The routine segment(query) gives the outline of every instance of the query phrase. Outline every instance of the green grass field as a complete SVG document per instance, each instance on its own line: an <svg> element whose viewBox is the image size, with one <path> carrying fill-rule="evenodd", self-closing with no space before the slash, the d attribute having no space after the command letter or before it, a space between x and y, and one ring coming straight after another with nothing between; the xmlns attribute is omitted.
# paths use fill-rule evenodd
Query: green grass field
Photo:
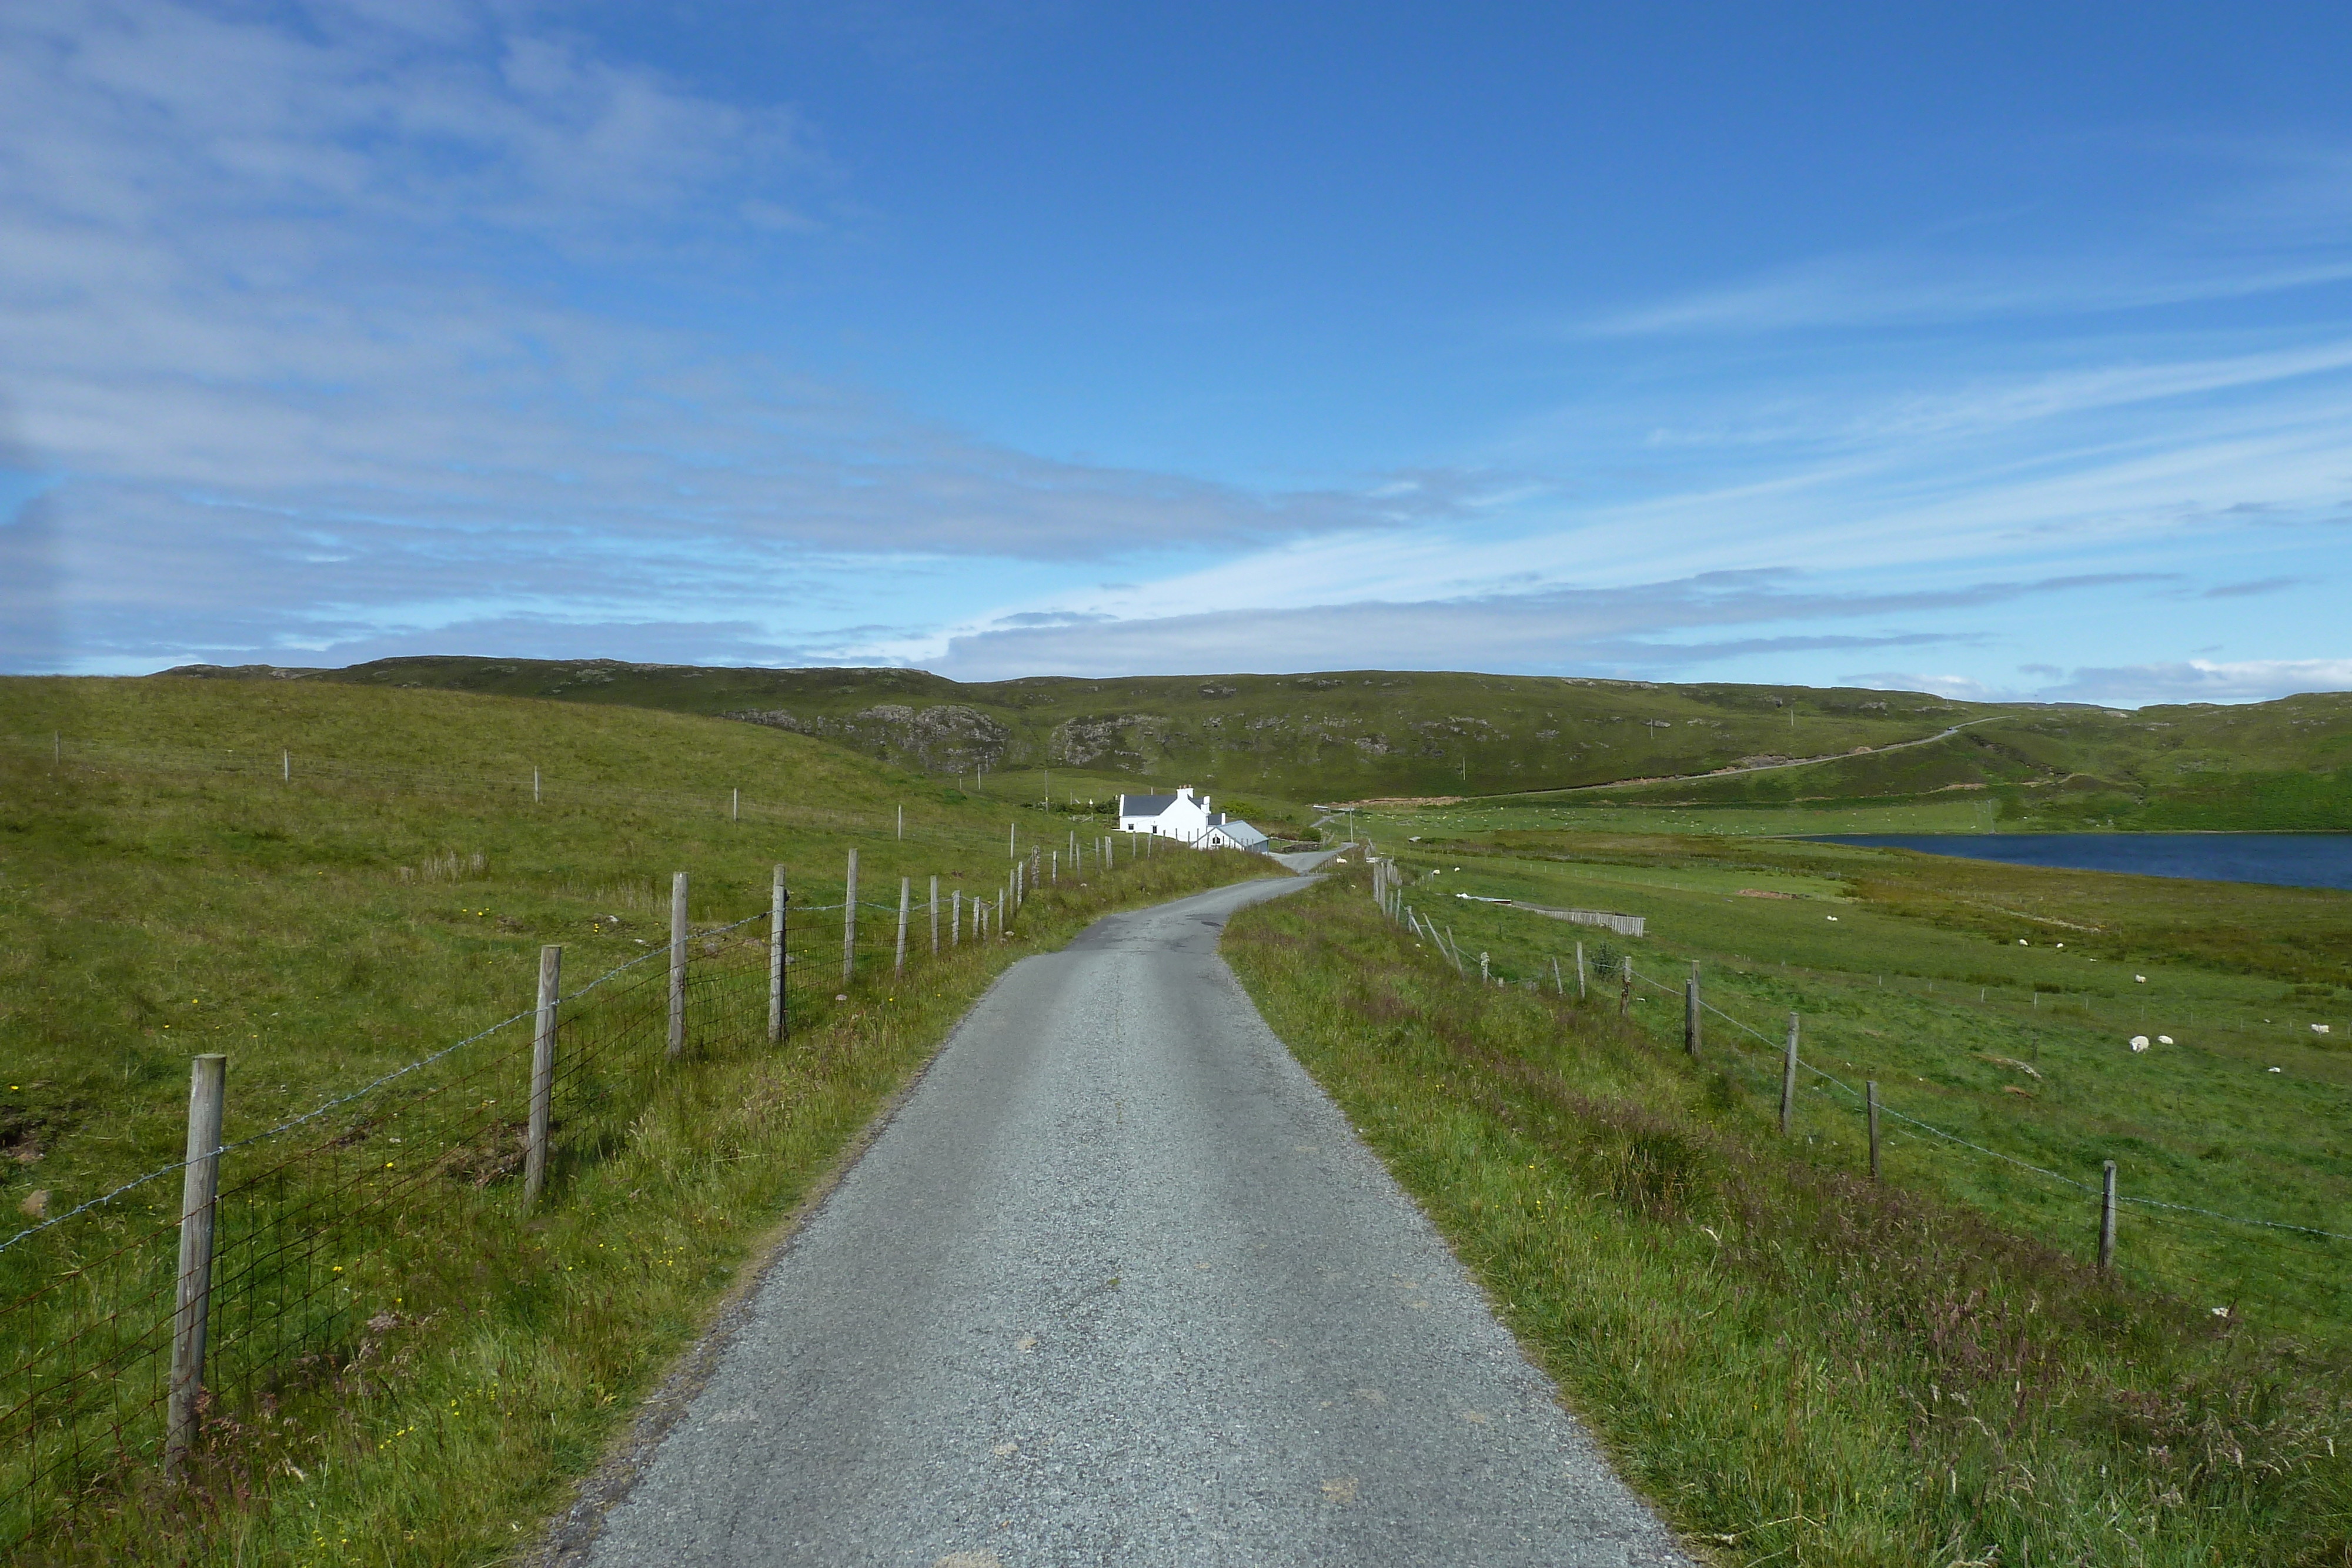
<svg viewBox="0 0 2352 1568"><path fill-rule="evenodd" d="M1694 1065L1643 1022L1619 1023L1613 994L1586 1000L1465 980L1374 910L1360 872L1307 894L1249 910L1230 925L1224 948L1270 1022L1418 1199L1622 1469L1710 1560L1737 1564L2340 1564L2352 1547L2352 1362L2282 1331L2274 1315L2213 1315L2209 1293L2171 1294L2157 1263L2101 1276L2071 1247L2020 1237L2005 1204L1958 1200L1915 1148L1874 1184L1825 1108L1808 1094L1796 1141L1774 1135L1771 1106L1719 1052ZM1959 1060L1888 1040L1885 1074L1902 1061L1957 1076ZM2044 1064L2070 1079L2082 1065L2051 1050ZM2308 1317L2341 1316L2341 1301L2306 1304ZM2135 1226L2125 1243L2148 1258L2148 1233Z"/></svg>
<svg viewBox="0 0 2352 1568"><path fill-rule="evenodd" d="M1848 846L1507 831L1444 842L1391 838L1412 881L1403 897L1507 981L1551 984L1555 959L1571 977L1580 940L1596 979L1631 956L1641 977L1629 1012L1641 1029L1679 1046L1683 978L1696 961L1708 1000L1756 1031L1708 1018L1702 1048L1746 1094L1777 1103L1780 1047L1790 1012L1799 1013L1804 1059L1853 1086L1878 1080L1886 1105L1975 1145L2094 1187L2110 1158L2128 1197L2352 1235L2352 895L2015 867ZM2231 1310L2267 1332L2352 1343L2352 1301L2340 1285L2352 1244L2126 1204L2122 1228L2123 1268L2148 1286ZM1885 1141L1890 1175L2071 1254L2084 1255L2095 1237L2093 1196L1896 1124ZM1802 1135L1826 1157L1853 1169L1866 1150L1858 1096L1809 1075L1801 1094ZM1480 898L1643 915L1648 935L1628 940ZM2134 1052L2132 1036L2171 1039Z"/></svg>
<svg viewBox="0 0 2352 1568"><path fill-rule="evenodd" d="M289 1158L283 1190L254 1186L221 1223L240 1263L216 1312L215 1379L240 1378L212 1412L186 1490L159 1484L146 1389L161 1364L116 1343L161 1313L152 1300L111 1328L106 1291L168 1270L176 1176L0 1251L12 1437L0 1446L0 1536L34 1529L41 1560L183 1563L493 1561L530 1540L761 1244L1003 967L1118 907L1270 871L1250 857L1186 852L1122 860L1040 886L1004 936L930 956L919 918L908 973L891 973L898 877L994 898L1019 848L1094 839L1097 824L962 792L775 730L659 712L351 686L147 681L0 682L0 1187L9 1235L179 1157L192 1054L226 1052L231 1145L529 1007L541 944L562 943L569 987L667 944L669 874L688 871L698 933L765 910L772 866L783 862L802 915L788 1046L766 1046L763 948L727 967L699 936L690 1051L664 1061L658 982L606 1009L593 995L565 1029L567 1072L600 1030L610 1051L562 1082L550 1201L526 1216L515 1176L530 1037L516 1028L339 1111L315 1133L225 1157L224 1183L241 1184ZM112 1440L74 1382L35 1395L56 1354L101 1371L133 1415L128 1457L27 1480L68 1439ZM845 858L861 855L860 975L839 982ZM247 1325L296 1334L298 1356L257 1366ZM70 1268L89 1270L73 1292L21 1299ZM332 1238L323 1256L299 1239L314 1222Z"/></svg>

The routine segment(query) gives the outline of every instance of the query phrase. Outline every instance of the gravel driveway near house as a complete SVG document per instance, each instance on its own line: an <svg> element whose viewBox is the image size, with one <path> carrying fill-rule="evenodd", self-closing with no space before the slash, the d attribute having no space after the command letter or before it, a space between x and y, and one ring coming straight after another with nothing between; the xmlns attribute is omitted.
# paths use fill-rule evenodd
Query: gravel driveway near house
<svg viewBox="0 0 2352 1568"><path fill-rule="evenodd" d="M1214 950L1227 914L1299 883L1245 883L1100 922L1065 950L1020 963L979 1004L891 1123L770 1270L715 1372L605 1521L589 1559L599 1565L810 1563L1022 1568L1031 1564L1681 1564L1668 1532L1613 1476L1423 1218L1261 1020Z"/></svg>

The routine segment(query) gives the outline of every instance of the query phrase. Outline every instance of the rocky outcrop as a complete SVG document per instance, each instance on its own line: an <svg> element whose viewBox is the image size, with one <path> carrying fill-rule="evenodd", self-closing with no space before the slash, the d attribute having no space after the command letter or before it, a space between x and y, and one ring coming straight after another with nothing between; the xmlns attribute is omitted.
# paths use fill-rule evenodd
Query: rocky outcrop
<svg viewBox="0 0 2352 1568"><path fill-rule="evenodd" d="M882 704L845 716L797 715L784 708L729 711L719 716L837 741L887 759L930 773L955 773L981 767L1001 767L1011 748L1012 731L977 708L946 703L920 708L900 704Z"/></svg>
<svg viewBox="0 0 2352 1568"><path fill-rule="evenodd" d="M1158 715L1128 714L1111 717L1070 719L1055 727L1047 742L1047 761L1057 765L1077 767L1101 765L1122 769L1139 769L1165 753L1170 721Z"/></svg>

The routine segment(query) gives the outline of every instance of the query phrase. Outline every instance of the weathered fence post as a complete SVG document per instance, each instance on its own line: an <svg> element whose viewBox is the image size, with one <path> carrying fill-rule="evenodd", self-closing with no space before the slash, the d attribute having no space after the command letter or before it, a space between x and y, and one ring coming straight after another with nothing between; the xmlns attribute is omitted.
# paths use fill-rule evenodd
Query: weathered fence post
<svg viewBox="0 0 2352 1568"><path fill-rule="evenodd" d="M2111 1270L2115 1252L2117 1191L2117 1163L2110 1160L2104 1163L2098 1245L2098 1269L2104 1272Z"/></svg>
<svg viewBox="0 0 2352 1568"><path fill-rule="evenodd" d="M561 983L562 945L542 946L539 972L537 1009L534 1030L525 1170L525 1207L536 1206L544 1186L550 1129Z"/></svg>
<svg viewBox="0 0 2352 1568"><path fill-rule="evenodd" d="M1793 1010L1790 1016L1785 1049L1779 1119L1779 1131L1783 1137L1790 1132L1793 1114L1799 1057L1799 1015Z"/></svg>
<svg viewBox="0 0 2352 1568"><path fill-rule="evenodd" d="M1579 940L1575 948L1576 970L1579 980L1579 992L1580 1001L1586 999L1588 994L1587 988L1587 974L1583 944Z"/></svg>
<svg viewBox="0 0 2352 1568"><path fill-rule="evenodd" d="M290 749L282 752L283 779L287 781L290 781Z"/></svg>
<svg viewBox="0 0 2352 1568"><path fill-rule="evenodd" d="M935 873L929 877L929 917L930 950L933 956L938 956L940 949L940 924L939 877Z"/></svg>
<svg viewBox="0 0 2352 1568"><path fill-rule="evenodd" d="M1479 956L1482 987L1489 985L1491 981L1489 964L1489 954L1483 950Z"/></svg>
<svg viewBox="0 0 2352 1568"><path fill-rule="evenodd" d="M904 808L902 803L897 806L897 838L901 841L904 838Z"/></svg>
<svg viewBox="0 0 2352 1568"><path fill-rule="evenodd" d="M1555 978L1556 994L1563 998L1565 994L1564 981L1557 956L1553 955L1550 961Z"/></svg>
<svg viewBox="0 0 2352 1568"><path fill-rule="evenodd" d="M730 789L730 821L740 821L740 787Z"/></svg>
<svg viewBox="0 0 2352 1568"><path fill-rule="evenodd" d="M1870 1174L1874 1181L1879 1180L1881 1173L1881 1130L1879 1092L1877 1081L1866 1081L1865 1090Z"/></svg>
<svg viewBox="0 0 2352 1568"><path fill-rule="evenodd" d="M1623 958L1621 971L1620 1010L1621 1019L1629 1019L1633 988L1633 972L1632 960L1629 954Z"/></svg>
<svg viewBox="0 0 2352 1568"><path fill-rule="evenodd" d="M898 917L894 974L903 975L905 966L907 933L909 915L911 881L909 877L902 876Z"/></svg>
<svg viewBox="0 0 2352 1568"><path fill-rule="evenodd" d="M1685 990L1685 1049L1690 1060L1696 1061L1701 1055L1701 996L1698 961L1693 959Z"/></svg>
<svg viewBox="0 0 2352 1568"><path fill-rule="evenodd" d="M778 1043L785 1040L787 1029L785 988L787 950L787 912L788 897L785 865L778 862L773 869L772 890L768 1037L771 1043Z"/></svg>
<svg viewBox="0 0 2352 1568"><path fill-rule="evenodd" d="M1008 825L1008 860L1018 860L1017 843L1017 823Z"/></svg>
<svg viewBox="0 0 2352 1568"><path fill-rule="evenodd" d="M951 890L951 905L950 946L960 946L963 919L961 890Z"/></svg>
<svg viewBox="0 0 2352 1568"><path fill-rule="evenodd" d="M541 803L541 770L535 766L533 771L533 799L534 804Z"/></svg>
<svg viewBox="0 0 2352 1568"><path fill-rule="evenodd" d="M193 1058L171 1375L168 1391L165 1465L167 1476L175 1476L196 1434L204 1375L219 1155L225 1100L226 1054L204 1054Z"/></svg>
<svg viewBox="0 0 2352 1568"><path fill-rule="evenodd" d="M674 873L672 895L667 1054L674 1058L682 1054L686 1043L687 968L688 960L688 874L683 871Z"/></svg>
<svg viewBox="0 0 2352 1568"><path fill-rule="evenodd" d="M1061 850L1057 848L1051 852L1049 864L1048 880L1050 884L1058 884L1059 865L1062 855Z"/></svg>
<svg viewBox="0 0 2352 1568"><path fill-rule="evenodd" d="M847 852L844 915L842 983L845 988L854 977L857 870L858 852L853 848Z"/></svg>

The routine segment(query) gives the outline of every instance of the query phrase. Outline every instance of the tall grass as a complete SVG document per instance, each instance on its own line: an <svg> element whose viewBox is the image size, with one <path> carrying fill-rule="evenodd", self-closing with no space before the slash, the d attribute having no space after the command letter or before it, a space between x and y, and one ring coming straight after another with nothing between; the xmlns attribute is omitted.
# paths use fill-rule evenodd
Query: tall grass
<svg viewBox="0 0 2352 1568"><path fill-rule="evenodd" d="M839 903L843 853L859 848L865 916L859 978L837 990L838 912L810 935L825 985L796 985L793 1038L783 1051L764 1046L764 988L756 1022L581 1113L541 1208L523 1213L507 1148L443 1148L409 1124L354 1127L380 1154L439 1160L360 1279L352 1332L213 1411L184 1486L137 1466L106 1476L33 1547L44 1560L149 1563L489 1562L529 1542L763 1242L996 975L1024 954L1060 942L1100 913L1270 871L1237 854L1164 853L1040 885L1004 935L929 954L928 922L918 925L903 977L888 962L900 874L992 898L1006 873L1006 834L1058 846L1064 831L790 735L677 716L423 693L221 684L34 682L0 685L14 747L0 747L0 1106L11 1229L175 1156L190 1053L228 1051L232 1142L528 1006L538 945L562 941L573 983L663 942L669 869L693 873L697 929L763 907L770 865L784 862L801 904ZM268 768L226 766L230 748L266 753ZM66 753L23 737L62 728Z"/></svg>
<svg viewBox="0 0 2352 1568"><path fill-rule="evenodd" d="M1950 1204L1867 1177L1771 1135L1769 1113L1733 1073L1696 1067L1614 1018L1614 1007L1461 981L1372 909L1358 873L1299 898L1252 908L1229 925L1225 951L1269 1021L1418 1198L1630 1478L1711 1556L1739 1564L2352 1563L2352 1364L2107 1275Z"/></svg>

